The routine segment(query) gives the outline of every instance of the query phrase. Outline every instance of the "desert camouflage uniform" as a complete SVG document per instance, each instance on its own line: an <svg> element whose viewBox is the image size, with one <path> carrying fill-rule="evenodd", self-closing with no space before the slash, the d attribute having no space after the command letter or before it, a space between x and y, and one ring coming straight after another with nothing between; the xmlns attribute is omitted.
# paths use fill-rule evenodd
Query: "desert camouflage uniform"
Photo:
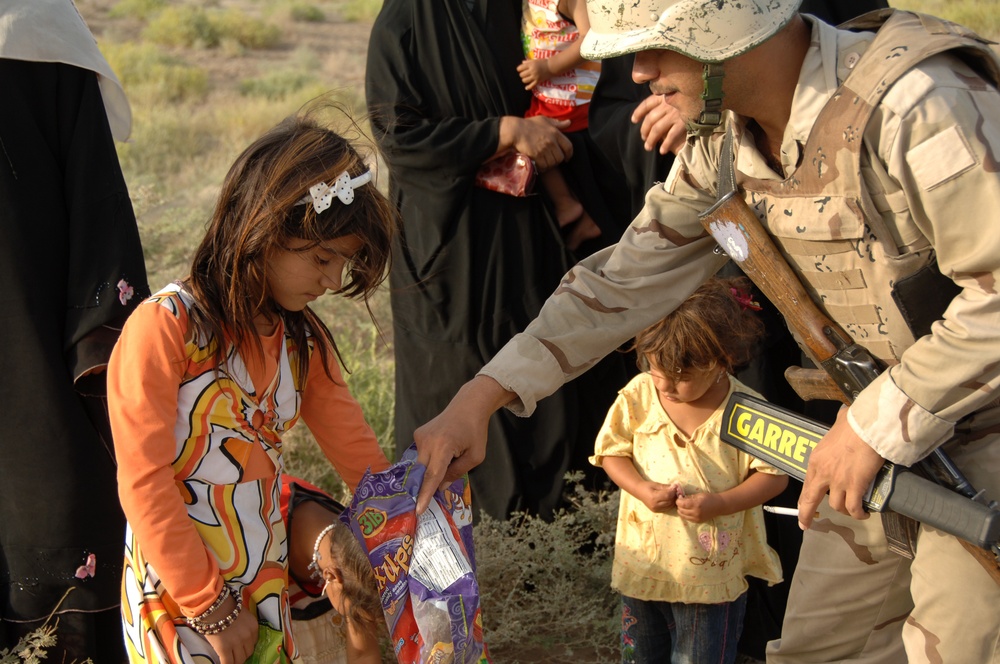
<svg viewBox="0 0 1000 664"><path fill-rule="evenodd" d="M952 55L932 55L887 89L866 126L864 102L849 90L836 93L872 41L873 33L851 33L814 21L811 47L804 62L781 150L787 181L772 171L748 135L739 143L736 159L740 188L818 303L860 343L891 365L851 406L848 419L856 432L884 458L908 466L958 434L944 446L975 486L1000 499L1000 418L995 391L1000 382L1000 296L995 285L1000 272L1000 95L974 70ZM954 538L922 526L913 563L888 551L879 519L855 521L831 511L824 502L823 514L805 535L780 642L771 643L768 662L1000 662L1000 588ZM617 245L591 257L572 270L525 333L516 336L482 371L519 395L511 408L529 414L537 401L674 308L725 262L696 216L714 202L722 134L707 139L688 143L665 184L649 191L645 207ZM915 341L889 295L890 284L935 261L961 290L931 333ZM897 54L932 43L932 39L888 45L874 71L887 75ZM728 117L738 138L745 130L742 118ZM862 210L879 211L865 224ZM829 116L817 121L830 99Z"/></svg>

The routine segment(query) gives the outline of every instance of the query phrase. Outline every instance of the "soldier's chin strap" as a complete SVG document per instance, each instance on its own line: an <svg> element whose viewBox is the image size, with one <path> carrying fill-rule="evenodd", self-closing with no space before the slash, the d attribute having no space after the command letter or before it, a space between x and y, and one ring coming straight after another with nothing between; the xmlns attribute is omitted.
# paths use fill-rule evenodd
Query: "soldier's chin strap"
<svg viewBox="0 0 1000 664"><path fill-rule="evenodd" d="M723 79L724 72L722 63L705 63L703 71L704 88L701 97L704 103L704 107L697 121L688 121L687 126L688 134L694 136L707 136L712 134L722 121Z"/></svg>

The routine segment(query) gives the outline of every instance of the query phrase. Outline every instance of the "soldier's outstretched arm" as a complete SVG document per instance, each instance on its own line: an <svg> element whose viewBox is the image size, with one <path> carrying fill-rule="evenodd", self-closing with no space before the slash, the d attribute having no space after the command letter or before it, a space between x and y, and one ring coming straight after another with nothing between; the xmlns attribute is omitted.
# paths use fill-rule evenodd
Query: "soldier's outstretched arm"
<svg viewBox="0 0 1000 664"><path fill-rule="evenodd" d="M419 515L427 508L436 489L445 483L457 479L482 462L485 457L489 419L498 409L511 402L517 396L504 388L492 378L480 374L461 387L449 404L439 415L416 430L414 436L418 452L417 460L427 468L418 496L416 510Z"/></svg>

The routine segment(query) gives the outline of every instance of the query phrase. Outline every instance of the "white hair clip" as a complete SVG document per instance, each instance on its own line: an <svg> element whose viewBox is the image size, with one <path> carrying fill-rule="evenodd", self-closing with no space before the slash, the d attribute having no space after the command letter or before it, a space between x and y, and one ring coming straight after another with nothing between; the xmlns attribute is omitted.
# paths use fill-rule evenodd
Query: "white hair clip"
<svg viewBox="0 0 1000 664"><path fill-rule="evenodd" d="M309 194L297 202L297 205L312 203L317 214L322 212L329 208L335 195L345 205L349 205L353 202L355 189L371 181L372 177L371 171L369 170L352 179L345 170L329 187L325 182L320 182L310 187Z"/></svg>

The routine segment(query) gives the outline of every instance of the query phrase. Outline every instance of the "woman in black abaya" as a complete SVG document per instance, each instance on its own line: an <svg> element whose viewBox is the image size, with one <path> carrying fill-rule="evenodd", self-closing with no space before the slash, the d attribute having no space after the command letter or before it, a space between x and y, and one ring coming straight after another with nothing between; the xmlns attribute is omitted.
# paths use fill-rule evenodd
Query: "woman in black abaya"
<svg viewBox="0 0 1000 664"><path fill-rule="evenodd" d="M112 129L123 140L128 134L128 103L82 19L69 0L0 1L0 236L0 401L4 406L4 432L0 460L0 649L12 647L26 633L38 628L57 609L56 647L48 649L48 661L82 661L88 657L101 664L126 661L119 608L125 523L117 495L116 472L103 397L102 371L124 318L148 293L143 256L135 220L113 142Z"/></svg>
<svg viewBox="0 0 1000 664"><path fill-rule="evenodd" d="M515 69L524 58L520 38L521 0L387 0L372 30L366 74L366 90L373 126L390 168L390 195L401 210L402 225L390 277L396 365L396 444L399 451L410 445L414 429L438 415L462 384L473 376L514 334L524 329L575 259L565 246L542 194L517 199L473 186L477 168L501 149L509 127L536 132L534 143L544 145L535 161L547 160L560 139L572 141L572 159L563 165L569 181L603 231L600 240L580 249L586 253L617 240L629 219L611 217L605 197L625 192L619 181L594 176L609 169L584 132L564 136L557 128L520 125L530 99ZM585 470L595 435L618 388L627 381L623 359L612 357L540 404L532 418L518 418L503 410L491 419L486 461L471 474L475 505L498 519L520 510L549 515L563 492L563 474L570 468Z"/></svg>

